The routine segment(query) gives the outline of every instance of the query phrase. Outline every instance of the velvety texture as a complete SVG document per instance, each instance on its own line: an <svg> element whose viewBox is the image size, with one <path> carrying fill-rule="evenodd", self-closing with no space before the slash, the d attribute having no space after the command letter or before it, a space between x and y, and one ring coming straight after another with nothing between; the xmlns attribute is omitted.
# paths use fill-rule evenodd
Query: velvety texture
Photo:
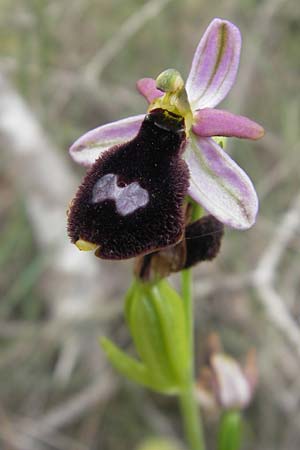
<svg viewBox="0 0 300 450"><path fill-rule="evenodd" d="M69 211L68 224L68 233L73 243L80 239L99 245L95 255L107 259L125 259L152 252L176 243L183 237L184 223L183 203L188 187L189 172L186 164L181 158L185 142L184 119L161 109L152 110L145 118L138 134L133 140L122 145L114 147L103 154L94 164L86 176L78 191ZM92 201L95 184L106 174L115 174L118 178L118 183L120 187L136 182L149 193L149 202L132 213L124 216L118 214L114 200L105 200L96 203Z"/></svg>
<svg viewBox="0 0 300 450"><path fill-rule="evenodd" d="M185 235L183 240L177 244L156 252L136 259L135 268L135 275L145 281L154 281L168 276L172 273L177 272L191 267L202 261L208 261L214 259L220 250L221 242L224 232L224 225L212 216L208 215L186 226Z"/></svg>
<svg viewBox="0 0 300 450"><path fill-rule="evenodd" d="M188 268L202 261L211 260L215 258L220 250L221 242L224 232L224 225L212 216L208 215L203 217L197 221L187 226L185 235L186 249L186 259L184 268Z"/></svg>

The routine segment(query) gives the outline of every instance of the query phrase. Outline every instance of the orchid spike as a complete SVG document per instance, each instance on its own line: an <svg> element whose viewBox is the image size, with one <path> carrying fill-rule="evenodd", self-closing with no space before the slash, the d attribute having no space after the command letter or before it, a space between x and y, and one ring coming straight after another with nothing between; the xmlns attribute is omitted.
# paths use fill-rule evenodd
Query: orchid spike
<svg viewBox="0 0 300 450"><path fill-rule="evenodd" d="M169 69L160 74L157 79L143 78L137 82L137 90L149 101L148 116L142 115L127 118L101 126L83 135L70 147L70 153L75 162L92 168L96 161L99 166L99 158L105 158L112 147L126 143L136 138L147 118L156 116L163 120L163 110L169 114L168 127L172 121L184 119L184 133L181 137L181 146L177 156L184 159L188 169L188 180L182 184L188 186L186 192L210 214L223 223L233 228L242 229L250 228L255 222L258 209L258 198L252 183L246 174L217 143L216 136L236 137L255 140L264 136L264 130L259 124L245 117L215 108L226 96L235 82L239 64L241 45L241 36L238 28L230 22L216 17L208 26L195 52L190 71L185 85L179 73L174 69ZM121 189L116 187L113 196L108 198L116 199ZM139 190L141 197L143 190L140 185ZM172 244L176 243L175 232ZM144 200L140 200L139 208ZM176 233L179 240L180 233Z"/></svg>

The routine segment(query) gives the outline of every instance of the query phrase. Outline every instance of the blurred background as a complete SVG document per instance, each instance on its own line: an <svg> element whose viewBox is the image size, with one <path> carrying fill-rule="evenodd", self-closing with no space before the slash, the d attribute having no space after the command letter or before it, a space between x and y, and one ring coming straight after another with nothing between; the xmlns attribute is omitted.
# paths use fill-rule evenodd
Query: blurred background
<svg viewBox="0 0 300 450"><path fill-rule="evenodd" d="M197 42L213 17L227 18L238 25L243 35L242 59L237 83L221 107L254 119L266 128L266 138L256 143L231 140L227 148L255 182L262 203L257 224L248 232L226 230L221 253L217 260L200 265L195 271L195 294L197 359L202 360L204 338L212 331L219 332L226 352L242 360L249 347L256 347L260 377L255 399L245 413L247 423L244 449L297 450L300 445L300 257L300 186L299 182L300 118L300 12L298 0L109 0L0 0L0 294L0 448L26 450L115 450L142 449L147 437L163 435L182 443L181 425L176 400L151 393L123 379L110 368L98 344L98 337L106 334L126 350L131 345L123 316L123 298L130 281L133 262L110 263L97 260L92 254L80 253L69 243L66 233L66 209L84 172L69 159L67 150L71 143L85 131L103 123L146 111L146 102L135 90L135 81L146 76L154 77L166 68L175 67L186 77ZM204 416L211 450L214 446L216 423L210 416ZM163 450L162 444L153 444L150 450Z"/></svg>

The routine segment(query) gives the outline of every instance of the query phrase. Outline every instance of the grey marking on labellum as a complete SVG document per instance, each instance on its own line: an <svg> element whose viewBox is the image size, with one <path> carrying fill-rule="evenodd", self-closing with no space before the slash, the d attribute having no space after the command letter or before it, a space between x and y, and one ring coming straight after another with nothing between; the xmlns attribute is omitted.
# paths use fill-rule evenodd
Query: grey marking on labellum
<svg viewBox="0 0 300 450"><path fill-rule="evenodd" d="M117 184L117 176L113 174L106 174L98 180L94 186L92 194L92 203L98 203L107 200L114 200L115 202L117 211L120 215L125 216L146 205L149 201L149 195L147 191L140 186L138 182L133 182L124 187L119 187Z"/></svg>

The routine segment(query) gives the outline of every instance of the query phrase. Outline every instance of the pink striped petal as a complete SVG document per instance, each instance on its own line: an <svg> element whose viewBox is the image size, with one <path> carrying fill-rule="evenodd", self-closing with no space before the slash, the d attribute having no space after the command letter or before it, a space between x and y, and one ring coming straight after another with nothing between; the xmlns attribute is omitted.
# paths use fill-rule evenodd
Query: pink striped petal
<svg viewBox="0 0 300 450"><path fill-rule="evenodd" d="M110 123L91 130L76 140L69 150L71 156L75 162L89 168L99 157L104 152L113 146L133 139L138 132L144 118L144 115L138 115Z"/></svg>
<svg viewBox="0 0 300 450"><path fill-rule="evenodd" d="M149 103L150 103L157 98L162 96L164 93L156 88L156 82L154 79L150 78L144 78L137 81L136 86L141 95L143 95Z"/></svg>
<svg viewBox="0 0 300 450"><path fill-rule="evenodd" d="M231 88L235 81L239 63L241 44L241 37L239 29L229 21L218 19L214 19L209 25L196 50L186 85L188 96L193 110L208 107L214 107L223 100Z"/></svg>
<svg viewBox="0 0 300 450"><path fill-rule="evenodd" d="M245 173L221 148L213 139L207 138L200 138L192 133L188 144L184 154L184 158L189 167L190 173L190 180L189 195L197 202L203 206L206 210L220 221L231 227L239 229L245 229L249 228L254 224L258 210L258 200L257 195L251 181Z"/></svg>
<svg viewBox="0 0 300 450"><path fill-rule="evenodd" d="M194 120L193 131L199 136L205 137L218 136L235 137L255 140L261 138L264 134L264 129L257 123L243 116L239 116L226 111L209 108L198 110L194 115Z"/></svg>

